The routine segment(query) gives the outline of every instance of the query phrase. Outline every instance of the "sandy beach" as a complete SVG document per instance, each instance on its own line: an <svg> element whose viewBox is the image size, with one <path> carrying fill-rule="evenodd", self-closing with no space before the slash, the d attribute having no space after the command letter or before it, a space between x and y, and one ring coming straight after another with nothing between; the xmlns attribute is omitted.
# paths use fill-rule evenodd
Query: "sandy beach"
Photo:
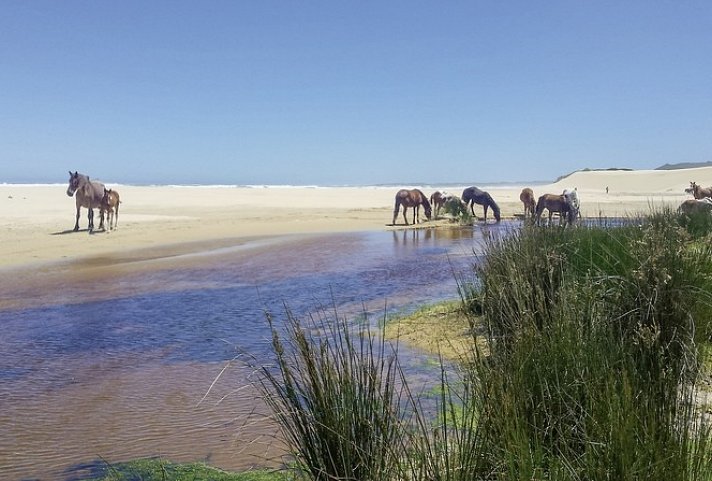
<svg viewBox="0 0 712 481"><path fill-rule="evenodd" d="M195 187L118 185L105 181L106 185L119 191L122 198L116 231L87 234L87 210L81 209L80 232L73 232L76 200L66 195L66 185L0 185L0 228L3 232L0 247L0 269L32 269L41 264L85 258L89 259L121 253L125 259L129 254L137 260L147 260L235 245L253 240L285 235L404 228L389 225L392 219L394 195L398 187ZM617 216L646 212L653 206L669 205L675 207L691 196L683 191L693 180L704 186L712 185L712 167L668 171L603 171L577 172L556 183L532 186L537 197L544 193L560 193L565 187L577 187L581 201L581 212L584 217ZM504 218L523 213L518 194L525 185L510 185L487 188L500 206ZM428 196L437 189L459 195L466 185L452 187L402 185L409 188L420 187ZM436 226L447 222L441 220L424 224ZM397 223L403 223L400 214Z"/></svg>

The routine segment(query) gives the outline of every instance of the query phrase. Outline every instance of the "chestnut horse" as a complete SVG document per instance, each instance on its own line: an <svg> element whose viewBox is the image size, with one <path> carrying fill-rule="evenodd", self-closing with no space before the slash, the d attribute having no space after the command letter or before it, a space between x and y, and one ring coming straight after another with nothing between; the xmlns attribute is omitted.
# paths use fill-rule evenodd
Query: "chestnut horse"
<svg viewBox="0 0 712 481"><path fill-rule="evenodd" d="M429 221L431 218L432 212L431 205L424 193L418 189L414 189L410 190L406 189L400 189L395 196L395 205L392 224L395 225L396 220L401 204L403 207L403 217L406 225L408 225L406 213L408 207L413 207L413 223L420 222L419 215L419 208L421 204L423 205L425 214Z"/></svg>
<svg viewBox="0 0 712 481"><path fill-rule="evenodd" d="M567 223L572 223L574 219L574 215L573 212L575 208L572 204L571 200L564 195L549 194L540 195L536 205L536 223L539 225L544 208L548 210L548 214L549 224L551 224L552 213L557 212L559 215L559 224L561 225L566 218Z"/></svg>
<svg viewBox="0 0 712 481"><path fill-rule="evenodd" d="M76 204L76 222L73 230L78 232L79 228L80 208L84 207L88 209L88 229L91 233L94 228L94 224L93 219L94 215L93 208L102 209L101 205L104 194L105 187L103 183L90 181L88 176L74 172L69 171L69 184L66 192L69 197L75 196ZM103 229L103 213L102 211L99 229Z"/></svg>
<svg viewBox="0 0 712 481"><path fill-rule="evenodd" d="M695 199L702 199L708 197L712 197L712 187L704 188L694 182L690 182L690 186L691 192Z"/></svg>
<svg viewBox="0 0 712 481"><path fill-rule="evenodd" d="M102 224L103 222L104 211L107 213L107 223L109 231L116 228L118 222L118 218L120 199L119 193L116 190L104 188L104 195L101 202L101 210Z"/></svg>
<svg viewBox="0 0 712 481"><path fill-rule="evenodd" d="M474 209L474 204L476 204L484 206L484 221L486 224L488 208L492 208L496 221L500 222L501 219L500 214L500 208L488 192L483 191L476 187L472 186L463 190L462 197L463 202L470 207L473 216L475 216Z"/></svg>
<svg viewBox="0 0 712 481"><path fill-rule="evenodd" d="M519 197L524 206L524 217L527 218L527 216L534 218L536 209L536 203L533 191L532 189L527 187L522 190Z"/></svg>

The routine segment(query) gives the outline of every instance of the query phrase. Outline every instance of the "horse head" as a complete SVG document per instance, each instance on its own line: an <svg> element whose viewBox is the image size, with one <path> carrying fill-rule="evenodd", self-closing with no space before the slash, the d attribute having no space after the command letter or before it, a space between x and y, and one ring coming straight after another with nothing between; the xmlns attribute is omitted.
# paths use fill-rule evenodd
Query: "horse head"
<svg viewBox="0 0 712 481"><path fill-rule="evenodd" d="M66 192L68 196L72 197L79 186L79 175L77 171L73 173L69 170L69 182L68 187Z"/></svg>
<svg viewBox="0 0 712 481"><path fill-rule="evenodd" d="M426 200L428 199L424 199L423 205L425 214L427 219L431 221L432 213L432 209L431 204Z"/></svg>
<svg viewBox="0 0 712 481"><path fill-rule="evenodd" d="M489 193L487 193L487 202L492 210L495 218L497 222L501 222L501 214L500 209L498 205Z"/></svg>

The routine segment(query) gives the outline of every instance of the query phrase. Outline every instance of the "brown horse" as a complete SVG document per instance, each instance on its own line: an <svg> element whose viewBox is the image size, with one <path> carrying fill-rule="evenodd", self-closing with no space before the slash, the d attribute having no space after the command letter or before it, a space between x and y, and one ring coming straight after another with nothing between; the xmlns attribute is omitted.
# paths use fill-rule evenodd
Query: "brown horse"
<svg viewBox="0 0 712 481"><path fill-rule="evenodd" d="M533 191L532 189L527 187L522 190L519 197L524 206L524 217L527 218L527 216L534 218L536 209L536 203Z"/></svg>
<svg viewBox="0 0 712 481"><path fill-rule="evenodd" d="M69 184L66 192L69 197L75 196L76 204L76 222L73 230L78 232L79 228L80 208L84 207L88 209L88 228L89 232L93 232L94 226L93 219L94 215L93 210L95 208L101 209L101 203L104 196L105 187L103 183L90 181L88 176L74 172L69 171ZM99 229L103 228L103 216L102 214Z"/></svg>
<svg viewBox="0 0 712 481"><path fill-rule="evenodd" d="M566 219L568 223L572 223L572 214L574 207L566 196L553 194L545 194L540 196L536 205L536 223L539 225L544 208L548 210L548 216L549 224L551 224L552 213L557 212L559 215L559 224L561 225L564 221Z"/></svg>
<svg viewBox="0 0 712 481"><path fill-rule="evenodd" d="M436 191L430 196L430 203L434 209L435 217L437 218L441 210L444 206L448 197L448 193Z"/></svg>
<svg viewBox="0 0 712 481"><path fill-rule="evenodd" d="M683 214L691 215L700 212L712 212L712 199L708 198L703 199L687 199L679 206L678 211Z"/></svg>
<svg viewBox="0 0 712 481"><path fill-rule="evenodd" d="M413 207L413 223L419 222L419 208L421 204L423 205L425 214L429 221L431 218L432 212L431 205L424 193L418 189L407 190L409 189L403 189L398 191L395 197L395 205L392 224L395 224L398 213L401 205L403 206L403 217L406 225L408 225L406 213L408 207Z"/></svg>
<svg viewBox="0 0 712 481"><path fill-rule="evenodd" d="M104 195L101 202L101 218L103 224L104 212L107 212L107 223L109 231L116 228L118 222L118 218L120 199L119 193L116 190L104 188Z"/></svg>
<svg viewBox="0 0 712 481"><path fill-rule="evenodd" d="M704 188L697 184L693 181L694 182L690 182L690 186L691 192L695 199L702 199L708 197L712 197L712 187L708 187Z"/></svg>
<svg viewBox="0 0 712 481"><path fill-rule="evenodd" d="M484 208L484 222L487 223L487 218L488 208L492 208L496 221L500 222L501 218L500 213L500 208L489 193L473 186L463 189L462 198L463 202L470 207L473 216L475 216L474 209L474 204L482 205Z"/></svg>

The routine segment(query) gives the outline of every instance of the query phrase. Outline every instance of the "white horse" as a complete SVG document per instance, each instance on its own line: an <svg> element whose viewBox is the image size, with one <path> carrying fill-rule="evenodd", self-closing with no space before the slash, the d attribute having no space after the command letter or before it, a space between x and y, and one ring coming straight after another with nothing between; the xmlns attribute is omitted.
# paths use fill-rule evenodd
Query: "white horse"
<svg viewBox="0 0 712 481"><path fill-rule="evenodd" d="M580 214L580 202L576 187L572 188L568 188L564 189L562 194L571 208L570 208L568 216L568 223L570 224L576 221Z"/></svg>

